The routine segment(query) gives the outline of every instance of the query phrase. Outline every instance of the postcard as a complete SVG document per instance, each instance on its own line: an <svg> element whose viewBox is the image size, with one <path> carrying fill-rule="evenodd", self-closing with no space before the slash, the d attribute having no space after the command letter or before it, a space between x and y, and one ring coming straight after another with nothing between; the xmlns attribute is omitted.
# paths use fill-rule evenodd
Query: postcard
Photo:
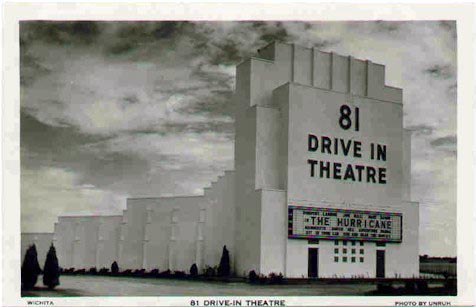
<svg viewBox="0 0 476 307"><path fill-rule="evenodd" d="M58 3L54 4L8 3L4 5L3 202L3 306L468 306L474 304L471 147L471 131L474 77L473 6L466 4L284 4Z"/></svg>

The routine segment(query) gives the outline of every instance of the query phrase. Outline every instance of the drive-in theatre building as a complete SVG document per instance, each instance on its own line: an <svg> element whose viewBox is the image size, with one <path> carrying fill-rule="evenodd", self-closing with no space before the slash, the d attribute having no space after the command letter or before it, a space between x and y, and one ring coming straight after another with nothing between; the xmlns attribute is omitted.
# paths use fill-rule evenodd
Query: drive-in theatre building
<svg viewBox="0 0 476 307"><path fill-rule="evenodd" d="M252 269L261 274L282 273L287 277L410 277L419 275L418 247L419 207L411 200L411 140L409 131L403 128L402 90L385 85L385 67L379 64L288 44L272 43L259 51L256 57L249 58L237 66L236 91L233 100L235 107L235 171L227 171L207 188L202 196L189 196L128 199L122 217L59 217L52 239L57 249L60 265L65 268L109 267L111 261L117 260L121 269L188 270L194 262L201 269L218 264L224 244L230 252L233 271L238 275L247 275ZM24 242L33 238L34 234L22 234Z"/></svg>

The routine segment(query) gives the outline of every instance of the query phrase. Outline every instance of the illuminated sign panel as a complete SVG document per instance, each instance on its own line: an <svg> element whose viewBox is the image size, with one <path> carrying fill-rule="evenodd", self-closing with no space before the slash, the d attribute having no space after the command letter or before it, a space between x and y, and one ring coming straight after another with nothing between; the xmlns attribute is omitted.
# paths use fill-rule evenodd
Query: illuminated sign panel
<svg viewBox="0 0 476 307"><path fill-rule="evenodd" d="M356 240L369 241L392 242L402 242L402 214L398 213L337 209L307 207L290 205L288 208L288 238L293 238L341 240Z"/></svg>

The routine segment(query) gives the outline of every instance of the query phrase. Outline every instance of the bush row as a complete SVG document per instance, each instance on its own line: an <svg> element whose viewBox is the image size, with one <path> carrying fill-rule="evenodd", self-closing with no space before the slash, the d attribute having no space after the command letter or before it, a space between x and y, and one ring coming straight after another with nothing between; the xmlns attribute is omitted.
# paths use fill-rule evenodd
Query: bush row
<svg viewBox="0 0 476 307"><path fill-rule="evenodd" d="M457 291L457 286L456 279L446 279L442 287L438 287L430 288L427 281L423 280L419 280L411 281L412 280L405 281L404 287L397 287L393 286L391 282L381 282L377 283L376 287L377 289L371 294L380 295L456 295Z"/></svg>
<svg viewBox="0 0 476 307"><path fill-rule="evenodd" d="M161 271L160 272L158 268L147 271L144 269L139 269L133 270L129 269L121 271L113 272L108 268L102 268L98 270L95 266L87 270L85 269L73 269L75 268L60 269L61 273L65 275L87 275L110 276L115 276L138 277L179 277L196 276L199 274L193 274L193 270L188 274L183 271L171 271L169 270Z"/></svg>
<svg viewBox="0 0 476 307"><path fill-rule="evenodd" d="M248 281L253 284L283 284L284 282L284 278L282 274L283 273L276 274L278 273L271 273L267 276L262 274L258 274L253 270L249 272L248 277Z"/></svg>
<svg viewBox="0 0 476 307"><path fill-rule="evenodd" d="M118 263L115 260L111 265L110 270L104 267L98 270L95 266L88 269L74 269L76 268L59 269L63 274L80 275L98 275L121 276L148 277L173 277L177 278L194 277L199 275L197 266L195 263L190 267L188 275L185 271L173 271L168 270L160 272L158 268L147 271L144 269L138 269L134 270L128 269L120 271ZM230 264L230 259L229 252L224 245L219 265L215 267L208 267L203 271L203 276L212 277L216 276L221 277L227 277L231 275Z"/></svg>

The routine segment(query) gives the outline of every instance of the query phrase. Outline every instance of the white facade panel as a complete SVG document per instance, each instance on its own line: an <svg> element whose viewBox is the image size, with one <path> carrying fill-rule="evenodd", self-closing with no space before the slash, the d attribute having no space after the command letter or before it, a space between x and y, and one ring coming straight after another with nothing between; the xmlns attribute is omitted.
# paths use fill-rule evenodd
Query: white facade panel
<svg viewBox="0 0 476 307"><path fill-rule="evenodd" d="M67 269L72 268L76 270L94 268L99 269L104 267L110 268L112 262L116 260L118 256L118 245L120 228L121 216L60 216L57 223L55 225L54 242L60 267Z"/></svg>
<svg viewBox="0 0 476 307"><path fill-rule="evenodd" d="M99 219L98 235L98 239L96 255L96 267L99 271L102 268L109 268L110 270L111 265L114 261L118 261L119 251L118 251L120 232L120 228L122 220L122 216L101 216Z"/></svg>

